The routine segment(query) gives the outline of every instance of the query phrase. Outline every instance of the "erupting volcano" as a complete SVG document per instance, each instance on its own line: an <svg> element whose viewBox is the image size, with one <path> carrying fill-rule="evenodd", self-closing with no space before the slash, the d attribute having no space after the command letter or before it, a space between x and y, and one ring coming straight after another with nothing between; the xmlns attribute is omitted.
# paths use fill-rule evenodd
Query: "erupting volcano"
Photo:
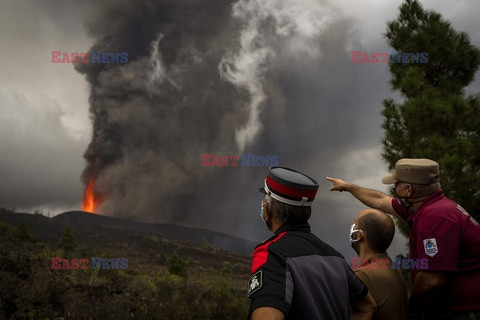
<svg viewBox="0 0 480 320"><path fill-rule="evenodd" d="M91 89L89 99L92 124L91 142L84 154L86 165L81 178L86 187L83 205L84 210L114 216L156 222L233 228L231 232L240 232L237 225L245 220L239 207L234 220L219 221L211 205L220 196L225 204L238 202L238 193L243 193L253 179L263 175L260 168L249 170L210 170L200 167L201 154L226 155L249 153L263 155L275 155L287 163L303 162L307 157L318 157L317 150L297 141L312 140L309 129L329 133L324 125L329 123L319 105L331 106L332 82L324 73L337 74L338 65L347 68L343 46L347 24L341 19L334 23L335 10L323 1L301 1L215 0L193 1L126 0L122 1L101 1L102 5L86 19L86 33L92 35L94 42L85 52L128 53L128 63L76 63L74 68L88 80ZM327 30L338 34L324 36ZM337 89L336 96L342 96L341 88ZM298 123L302 123L302 130L297 130ZM330 61L338 61L334 68Z"/></svg>
<svg viewBox="0 0 480 320"><path fill-rule="evenodd" d="M88 212L92 213L96 213L96 211L101 202L101 199L99 195L95 193L94 188L94 180L90 179L88 183L84 192L84 196L82 202L82 210Z"/></svg>

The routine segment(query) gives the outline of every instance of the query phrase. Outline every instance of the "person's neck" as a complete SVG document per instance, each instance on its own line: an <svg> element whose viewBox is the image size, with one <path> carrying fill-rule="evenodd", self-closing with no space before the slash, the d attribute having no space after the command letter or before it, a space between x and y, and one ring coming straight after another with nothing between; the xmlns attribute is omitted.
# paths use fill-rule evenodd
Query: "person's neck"
<svg viewBox="0 0 480 320"><path fill-rule="evenodd" d="M283 224L284 223L279 223L278 221L274 219L272 222L272 233L275 233Z"/></svg>
<svg viewBox="0 0 480 320"><path fill-rule="evenodd" d="M421 202L414 203L409 209L409 210L411 213L415 213L420 207L423 203L428 197L423 197L423 198Z"/></svg>
<svg viewBox="0 0 480 320"><path fill-rule="evenodd" d="M421 200L422 201L413 204L409 209L410 212L411 210L411 213L415 213L425 201L426 200L433 194L439 191L435 191L434 193L415 199L415 201L417 201Z"/></svg>
<svg viewBox="0 0 480 320"><path fill-rule="evenodd" d="M363 261L372 259L373 257L378 255L382 253L373 250L367 246L363 246L361 247L360 248L360 252L359 256L362 260Z"/></svg>

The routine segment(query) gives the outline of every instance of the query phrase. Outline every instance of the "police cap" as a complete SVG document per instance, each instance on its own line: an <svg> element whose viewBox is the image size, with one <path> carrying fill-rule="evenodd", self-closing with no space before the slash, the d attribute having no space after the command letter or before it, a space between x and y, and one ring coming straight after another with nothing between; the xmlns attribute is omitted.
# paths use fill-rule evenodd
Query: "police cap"
<svg viewBox="0 0 480 320"><path fill-rule="evenodd" d="M269 195L273 198L280 202L295 206L311 206L319 186L318 182L312 178L295 170L284 167L270 167L266 178L264 182L264 187L258 190Z"/></svg>

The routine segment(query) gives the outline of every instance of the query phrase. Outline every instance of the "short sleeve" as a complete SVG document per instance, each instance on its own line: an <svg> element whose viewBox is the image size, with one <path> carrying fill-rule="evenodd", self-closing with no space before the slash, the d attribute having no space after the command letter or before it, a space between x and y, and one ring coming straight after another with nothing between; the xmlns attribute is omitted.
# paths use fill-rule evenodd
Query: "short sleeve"
<svg viewBox="0 0 480 320"><path fill-rule="evenodd" d="M373 287L370 279L366 273L362 270L360 269L358 269L354 271L356 276L365 284L370 292L371 292Z"/></svg>
<svg viewBox="0 0 480 320"><path fill-rule="evenodd" d="M248 286L248 296L251 300L250 311L250 315L256 308L263 307L273 307L280 310L287 315L290 307L286 300L285 294L286 290L286 274L285 261L283 257L270 247L268 250L268 260L251 276Z"/></svg>
<svg viewBox="0 0 480 320"><path fill-rule="evenodd" d="M460 227L456 224L441 217L435 216L433 217L426 217L419 220L416 227L416 251L418 259L427 259L428 266L424 271L457 271L460 240L461 236Z"/></svg>
<svg viewBox="0 0 480 320"><path fill-rule="evenodd" d="M350 300L353 301L362 299L366 296L368 292L368 288L366 286L349 267L349 270L347 270L347 274L349 291Z"/></svg>
<svg viewBox="0 0 480 320"><path fill-rule="evenodd" d="M402 206L397 198L393 198L392 201L392 206L394 210L402 219L407 220L409 216L408 210Z"/></svg>
<svg viewBox="0 0 480 320"><path fill-rule="evenodd" d="M376 297L377 297L376 293L375 292L375 287L372 282L370 278L366 272L361 269L357 269L359 270L355 270L355 273L358 278L365 284L368 289L368 290L374 299L377 304L377 306L379 305L381 301L377 301Z"/></svg>

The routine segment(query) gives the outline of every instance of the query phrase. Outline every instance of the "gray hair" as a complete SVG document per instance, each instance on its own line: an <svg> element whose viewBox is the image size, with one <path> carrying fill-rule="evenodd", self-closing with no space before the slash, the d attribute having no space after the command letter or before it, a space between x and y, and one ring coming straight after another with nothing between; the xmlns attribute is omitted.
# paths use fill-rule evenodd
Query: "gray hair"
<svg viewBox="0 0 480 320"><path fill-rule="evenodd" d="M283 223L293 223L301 221L305 221L309 219L311 215L311 206L295 206L283 203L279 201L272 198L271 196L267 195L267 198L270 204L271 209L274 218Z"/></svg>
<svg viewBox="0 0 480 320"><path fill-rule="evenodd" d="M400 182L402 184L407 185L405 184L410 184L411 185L413 190L412 193L411 197L421 197L428 196L438 191L442 190L439 182L434 183L429 185L413 184L412 183Z"/></svg>

